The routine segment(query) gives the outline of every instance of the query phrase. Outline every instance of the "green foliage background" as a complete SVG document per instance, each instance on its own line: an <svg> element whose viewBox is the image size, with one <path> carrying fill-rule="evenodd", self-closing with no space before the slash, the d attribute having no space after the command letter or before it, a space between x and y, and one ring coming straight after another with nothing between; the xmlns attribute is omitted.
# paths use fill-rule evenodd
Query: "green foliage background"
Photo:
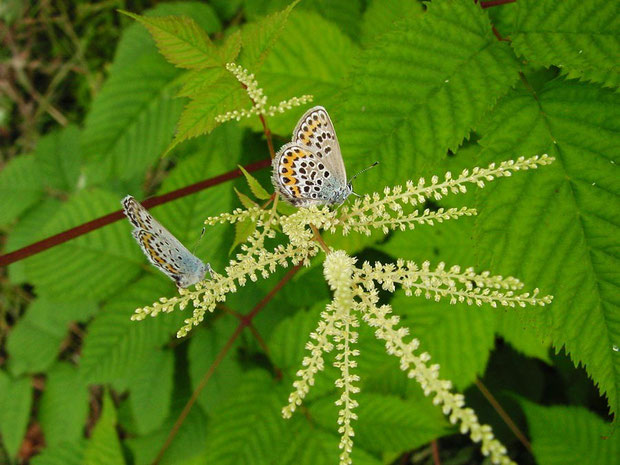
<svg viewBox="0 0 620 465"><path fill-rule="evenodd" d="M110 9L101 11L120 26L112 62L99 66L106 78L92 99L78 100L77 118L65 127L45 128L33 151L6 160L0 175L0 225L5 253L119 209L119 200L129 193L140 199L170 191L269 156L259 119L216 125L215 115L250 105L245 93L221 65L234 60L254 72L271 103L308 93L333 116L349 174L378 159L382 164L356 180L355 191L365 194L410 179L546 152L556 158L554 165L508 178L456 199L448 198L440 206L476 206L479 216L387 236L329 238L364 259L383 258L439 261L514 276L556 298L550 307L505 310L438 303L396 294L391 304L441 369L506 443L513 458L526 464L616 463L620 448L611 420L620 406L620 248L620 171L620 35L620 8L607 0L523 0L487 9L469 0L435 0L424 4L406 0L304 1L294 7L285 1L219 0L211 2L162 2L151 8L117 4L139 15L137 22ZM129 321L133 309L175 292L172 283L147 264L123 220L12 265L3 272L1 317L0 428L3 461L29 458L23 446L38 425L46 442L31 464L151 464L190 395L236 327L237 319L229 313L217 312L181 342L173 337L189 309L137 323ZM336 396L330 367L309 394L307 408L286 422L280 416L309 334L329 296L318 262L297 274L253 321L270 350L266 354L247 330L215 372L160 463L259 464L337 463ZM362 388L353 456L356 464L388 464L438 438L446 463L480 463L479 452L452 428L367 329L361 328L359 367ZM233 187L250 196L248 186L238 179L153 209L153 214L188 246L199 240L203 219L239 206ZM230 257L231 227L209 228L195 252L221 271ZM479 393L476 381L481 379L532 442L532 454L522 447ZM282 273L233 294L226 305L245 315L281 279ZM304 107L268 119L277 148L287 140ZM256 176L267 186L269 174L265 169Z"/></svg>

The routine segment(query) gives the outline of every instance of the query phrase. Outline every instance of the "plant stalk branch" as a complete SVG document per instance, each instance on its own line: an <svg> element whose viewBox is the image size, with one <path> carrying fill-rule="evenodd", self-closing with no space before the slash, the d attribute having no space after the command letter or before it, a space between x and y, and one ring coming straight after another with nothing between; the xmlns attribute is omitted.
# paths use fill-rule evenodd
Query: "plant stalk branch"
<svg viewBox="0 0 620 465"><path fill-rule="evenodd" d="M5 266L41 252L112 223L118 221L124 217L122 210L119 210L85 223L12 252L0 256L0 266ZM165 194L147 199L142 203L146 208L150 208L178 199L236 178L242 175L240 169L236 169L222 174L176 190ZM247 171L251 173L270 166L272 161L266 159L252 163L244 167Z"/></svg>
<svg viewBox="0 0 620 465"><path fill-rule="evenodd" d="M177 419L163 445L151 465L157 465L161 460L163 456L175 437L197 399L219 365L232 347L234 343L245 327L251 327L253 319L281 289L297 272L302 266L299 264L290 269L284 276L264 298L256 304L252 310L246 315L240 316L240 322L231 336L222 348L194 391Z"/></svg>
<svg viewBox="0 0 620 465"><path fill-rule="evenodd" d="M532 453L532 447L528 440L495 398L481 381L478 378L475 383L479 390L491 405L517 438L530 453Z"/></svg>

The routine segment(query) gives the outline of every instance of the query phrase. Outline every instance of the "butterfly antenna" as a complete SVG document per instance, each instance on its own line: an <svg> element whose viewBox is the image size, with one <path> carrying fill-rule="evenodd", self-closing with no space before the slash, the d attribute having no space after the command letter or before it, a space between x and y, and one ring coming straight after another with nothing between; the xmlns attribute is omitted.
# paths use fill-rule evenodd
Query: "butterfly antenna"
<svg viewBox="0 0 620 465"><path fill-rule="evenodd" d="M195 254L196 249L203 237L205 233L206 228L204 227L203 226L200 236L195 243L192 250L192 254L196 255Z"/></svg>
<svg viewBox="0 0 620 465"><path fill-rule="evenodd" d="M375 161L373 164L360 171L353 176L348 182L348 184L351 184L354 179L361 174L365 172L379 164L379 161Z"/></svg>

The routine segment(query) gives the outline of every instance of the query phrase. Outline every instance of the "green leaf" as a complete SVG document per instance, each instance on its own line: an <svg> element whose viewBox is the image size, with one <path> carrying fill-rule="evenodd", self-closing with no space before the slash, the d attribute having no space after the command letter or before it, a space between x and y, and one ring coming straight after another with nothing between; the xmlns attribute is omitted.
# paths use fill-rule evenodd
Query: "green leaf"
<svg viewBox="0 0 620 465"><path fill-rule="evenodd" d="M117 418L115 407L108 391L105 391L103 399L102 413L92 432L92 434L87 444L84 459L84 465L95 465L124 464L125 462L122 452L121 446L116 429Z"/></svg>
<svg viewBox="0 0 620 465"><path fill-rule="evenodd" d="M361 447L372 452L381 453L386 451L403 452L419 447L442 435L446 434L449 430L449 424L445 419L439 408L422 395L417 398L404 400L392 395L369 394L363 392L355 395L355 399L359 402L359 407L354 411L358 416L358 420L354 422L356 447ZM339 407L334 405L334 399L325 398L314 403L309 408L309 412L318 424L328 429L333 429L337 422L337 414ZM406 377L406 373L400 372L401 376Z"/></svg>
<svg viewBox="0 0 620 465"><path fill-rule="evenodd" d="M256 22L246 24L242 30L242 41L243 47L240 58L240 62L245 68L255 72L259 69L271 49L278 40L290 13L300 0L296 0L283 10L272 14L263 18Z"/></svg>
<svg viewBox="0 0 620 465"><path fill-rule="evenodd" d="M35 157L31 155L23 155L14 158L7 163L0 172L0 206L0 225L5 225L9 224L37 202L43 195L43 190L42 179L40 175L37 161Z"/></svg>
<svg viewBox="0 0 620 465"><path fill-rule="evenodd" d="M143 363L137 365L129 382L130 395L129 400L137 430L140 435L146 434L160 427L169 414L171 397L173 387L174 355L171 350L152 350L149 355L143 359Z"/></svg>
<svg viewBox="0 0 620 465"><path fill-rule="evenodd" d="M181 325L185 314L179 311L138 322L129 320L135 308L150 304L163 295L172 295L174 287L172 282L162 276L147 276L135 282L121 293L117 294L114 299L105 305L102 311L89 327L82 351L81 368L85 379L90 383L101 384L115 382L126 386L132 382L133 375L153 352L167 342Z"/></svg>
<svg viewBox="0 0 620 465"><path fill-rule="evenodd" d="M238 322L232 315L228 315L214 322L212 327L205 330L196 329L191 339L188 352L189 370L192 390L196 389L222 349L234 332ZM198 398L198 402L205 412L210 414L231 396L241 379L242 373L240 365L235 356L239 345L237 341L215 370Z"/></svg>
<svg viewBox="0 0 620 465"><path fill-rule="evenodd" d="M516 175L508 182L494 182L481 193L476 229L476 248L484 268L499 274L517 276L529 287L538 286L543 294L555 295L552 306L517 311L526 327L536 327L549 333L557 352L564 346L576 366L582 362L602 394L606 394L611 411L619 411L620 359L612 348L620 344L620 320L617 316L618 260L617 238L620 234L620 204L618 194L620 190L617 149L620 144L620 127L617 116L620 101L617 94L578 82L559 79L546 85L537 93L521 86L506 97L481 129L484 160L480 164L546 152L557 159L551 166Z"/></svg>
<svg viewBox="0 0 620 465"><path fill-rule="evenodd" d="M620 55L620 17L617 4L603 0L592 0L585 2L578 0L569 0L558 3L552 0L520 0L518 4L516 22L512 36L512 45L516 52L532 63L547 66L556 65L569 77L592 81L611 87L618 87L620 83L620 67L618 59Z"/></svg>
<svg viewBox="0 0 620 465"><path fill-rule="evenodd" d="M4 372L0 370L0 435L5 448L11 457L16 457L25 434L29 420L32 401L33 391L30 378L25 377L21 378L11 378Z"/></svg>
<svg viewBox="0 0 620 465"><path fill-rule="evenodd" d="M228 264L229 258L227 252L230 241L231 225L217 225L208 227L201 238L206 217L218 215L223 212L232 210L234 202L234 194L229 183L223 183L155 208L152 213L180 240L199 257L210 263L215 270L222 269ZM196 152L179 163L171 172L157 193L163 194L215 176L234 168L241 156L243 133L236 124L227 124L217 129L197 147Z"/></svg>
<svg viewBox="0 0 620 465"><path fill-rule="evenodd" d="M94 300L113 295L115 291L129 282L139 274L143 260L140 250L130 233L131 228L128 222L123 221L112 224L28 258L25 262L28 280L35 285L38 294L47 296L51 298L55 296L64 300L76 300L83 298ZM95 189L88 191L80 191L61 207L55 216L44 228L44 236L50 236L120 209L119 197L108 192Z"/></svg>
<svg viewBox="0 0 620 465"><path fill-rule="evenodd" d="M208 433L207 426L207 418L200 408L192 408L182 424L172 442L159 463L161 465L174 465L178 464L199 465L206 463L200 459L205 447L205 439ZM130 438L124 442L132 452L135 465L151 465L154 461L168 436L180 411L180 408L160 429L147 435Z"/></svg>
<svg viewBox="0 0 620 465"><path fill-rule="evenodd" d="M273 385L264 372L250 372L244 378L237 388L230 396L228 402L221 404L213 414L210 433L206 439L206 452L203 463L223 464L249 464L276 463L279 452L289 441L290 436L280 412L281 406Z"/></svg>
<svg viewBox="0 0 620 465"><path fill-rule="evenodd" d="M532 444L533 453L539 465L578 465L589 463L600 465L612 465L617 463L617 459L620 455L620 443L612 425L603 421L599 416L581 407L556 406L550 407L545 407L523 400L521 404L526 413Z"/></svg>
<svg viewBox="0 0 620 465"><path fill-rule="evenodd" d="M376 159L382 162L379 167L366 173L355 182L358 192L373 192L379 186L407 181L425 163L432 163L445 156L447 149L455 151L482 117L518 78L518 63L508 45L497 40L493 34L487 15L473 2L435 1L427 5L427 10L423 15L405 19L361 55L357 69L350 78L351 88L343 95L345 102L342 111L336 114L334 122L348 167L353 171L367 166Z"/></svg>
<svg viewBox="0 0 620 465"><path fill-rule="evenodd" d="M5 250L7 252L13 251L24 247L44 238L42 231L47 223L53 218L62 204L61 200L51 197L40 200L33 208L28 210L21 216L19 221L10 232L6 241ZM10 281L15 284L27 282L26 271L26 266L24 261L18 261L8 266L8 272Z"/></svg>
<svg viewBox="0 0 620 465"><path fill-rule="evenodd" d="M235 233L234 240L229 250L229 254L239 245L245 242L251 234L253 234L256 229L256 222L250 220L238 221L240 222L235 223Z"/></svg>
<svg viewBox="0 0 620 465"><path fill-rule="evenodd" d="M179 16L147 17L120 10L120 12L134 19L142 24L148 29L156 43L161 54L171 63L181 68L196 69L222 66L226 64L207 34L192 18Z"/></svg>
<svg viewBox="0 0 620 465"><path fill-rule="evenodd" d="M258 204L251 199L247 196L238 191L235 187L234 190L242 205L247 209L257 206Z"/></svg>
<svg viewBox="0 0 620 465"><path fill-rule="evenodd" d="M203 88L199 93L192 96L193 100L186 105L180 117L174 138L166 150L167 154L177 145L185 140L209 133L221 123L215 121L216 116L221 115L232 109L240 107L241 103L247 101L248 97L241 85L230 75L224 75L207 88Z"/></svg>
<svg viewBox="0 0 620 465"><path fill-rule="evenodd" d="M84 157L91 162L87 174L87 183L94 184L115 180L132 180L141 175L157 160L172 138L175 126L182 109L183 101L174 97L178 86L177 80L181 71L165 61L158 51L147 31L141 25L135 24L126 30L121 38L109 76L93 102L86 119L82 142ZM209 6L195 2L163 4L147 12L147 16L153 15L182 14L195 20L198 25L209 32L219 30L220 24Z"/></svg>
<svg viewBox="0 0 620 465"><path fill-rule="evenodd" d="M12 329L8 336L6 348L9 355L9 367L12 373L17 376L26 373L42 372L52 365L60 350L62 341L67 337L69 322L74 321L85 321L97 311L96 305L92 302L57 302L41 297L34 301Z"/></svg>
<svg viewBox="0 0 620 465"><path fill-rule="evenodd" d="M387 2L380 0L372 0L363 15L361 37L362 43L367 46L371 46L374 42L384 34L394 28L394 25L405 18L411 18L422 14L424 11L422 3L405 0L394 0Z"/></svg>
<svg viewBox="0 0 620 465"><path fill-rule="evenodd" d="M107 80L92 105L91 111L87 115L82 141L85 156L91 163L90 170L87 174L89 183L99 183L111 179L128 180L140 175L157 160L173 135L175 124L179 117L183 103L182 100L174 98L176 86L175 80L180 72L157 55L144 54L129 67L116 70Z"/></svg>
<svg viewBox="0 0 620 465"><path fill-rule="evenodd" d="M441 370L440 376L444 379L449 379L461 390L465 388L484 372L490 353L494 346L494 314L498 312L490 307L477 308L461 304L452 305L447 301L436 302L422 297L406 297L404 292L398 291L391 303L396 313L404 317L402 324L410 329L412 335L421 341L421 347L432 355L434 362L440 364ZM463 269L475 265L473 234L473 219L463 218L456 220L452 220L430 227L420 227L412 231L396 232L388 242L378 247L382 251L389 253L395 258L412 260L419 264L428 259L433 266L442 261L448 266L459 265Z"/></svg>
<svg viewBox="0 0 620 465"><path fill-rule="evenodd" d="M345 84L345 77L349 71L358 50L353 41L332 23L326 20L317 13L305 10L293 11L282 31L280 39L274 45L257 76L259 84L265 89L265 93L269 98L268 104L272 105L295 96L299 97L305 94L313 95L315 104L324 105L328 110L340 104L340 95ZM289 136L305 109L297 108L268 118L269 126L272 132ZM262 130L260 122L256 119L249 120L253 129ZM308 70L308 63L312 63L312 69Z"/></svg>
<svg viewBox="0 0 620 465"><path fill-rule="evenodd" d="M39 416L47 447L59 446L63 443L76 443L83 437L83 429L89 412L89 393L87 386L76 367L64 362L60 362L47 373L45 388L42 395L39 407Z"/></svg>
<svg viewBox="0 0 620 465"><path fill-rule="evenodd" d="M39 140L35 152L39 174L42 176L44 186L49 189L65 192L71 192L77 189L80 176L80 167L82 159L80 143L81 132L76 126L70 125L61 130L48 134Z"/></svg>
<svg viewBox="0 0 620 465"><path fill-rule="evenodd" d="M65 442L52 446L46 446L41 452L41 453L32 458L30 463L33 465L83 465L83 460L87 442L84 440L72 443Z"/></svg>
<svg viewBox="0 0 620 465"><path fill-rule="evenodd" d="M240 165L238 167L244 175L252 193L253 193L256 198L264 200L269 199L271 196L261 185L257 180Z"/></svg>

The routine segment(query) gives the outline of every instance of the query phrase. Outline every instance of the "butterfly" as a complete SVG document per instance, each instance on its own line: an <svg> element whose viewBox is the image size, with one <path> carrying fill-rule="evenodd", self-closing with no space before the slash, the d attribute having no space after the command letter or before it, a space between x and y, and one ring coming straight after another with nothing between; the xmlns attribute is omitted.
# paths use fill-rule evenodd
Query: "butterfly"
<svg viewBox="0 0 620 465"><path fill-rule="evenodd" d="M212 275L213 271L209 263L204 263L194 255L175 237L164 227L138 202L132 196L128 195L121 202L125 214L134 227L132 234L150 261L154 265L176 282L178 287L184 288L202 281L207 271Z"/></svg>
<svg viewBox="0 0 620 465"><path fill-rule="evenodd" d="M347 181L345 168L340 148L333 124L325 108L321 106L316 106L308 110L300 119L293 133L292 141L284 145L275 156L273 163L272 183L276 189L286 201L297 207L306 207L314 205L335 205L343 203L353 192L351 181L358 175Z"/></svg>

